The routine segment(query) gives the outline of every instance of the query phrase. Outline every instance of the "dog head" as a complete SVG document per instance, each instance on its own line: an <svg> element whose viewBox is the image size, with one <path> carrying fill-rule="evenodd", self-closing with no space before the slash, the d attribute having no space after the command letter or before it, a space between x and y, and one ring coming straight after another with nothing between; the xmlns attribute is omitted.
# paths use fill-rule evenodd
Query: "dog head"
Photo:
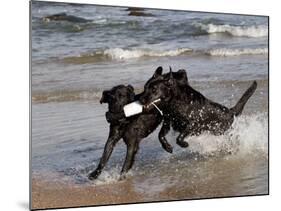
<svg viewBox="0 0 281 211"><path fill-rule="evenodd" d="M145 86L143 95L141 96L140 101L141 103L145 105L150 103L158 99L159 99L163 102L169 102L174 92L176 87L183 87L188 85L188 79L186 71L183 69L181 69L176 72L172 72L171 66L170 68L170 72L165 74L161 74L156 77L150 79Z"/></svg>
<svg viewBox="0 0 281 211"><path fill-rule="evenodd" d="M104 91L100 100L100 103L108 103L108 106L109 112L114 113L119 113L123 111L123 107L127 104L128 104L134 101L135 94L134 93L134 88L130 85L126 86L124 85L114 86L111 90L106 90Z"/></svg>
<svg viewBox="0 0 281 211"><path fill-rule="evenodd" d="M145 87L143 95L140 97L140 101L143 105L147 105L155 101L160 99L161 102L169 102L171 99L173 95L173 90L176 85L176 81L173 76L173 74L170 70L170 72L167 76L162 79L152 81Z"/></svg>

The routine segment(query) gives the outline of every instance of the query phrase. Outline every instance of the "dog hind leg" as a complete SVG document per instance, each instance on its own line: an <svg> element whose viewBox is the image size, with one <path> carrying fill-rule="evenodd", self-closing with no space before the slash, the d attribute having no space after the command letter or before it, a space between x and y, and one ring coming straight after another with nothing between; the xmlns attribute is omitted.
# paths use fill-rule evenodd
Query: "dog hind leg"
<svg viewBox="0 0 281 211"><path fill-rule="evenodd" d="M188 142L184 141L184 140L188 135L190 132L190 128L187 126L184 131L180 133L176 140L176 143L183 148L187 148L189 146Z"/></svg>
<svg viewBox="0 0 281 211"><path fill-rule="evenodd" d="M131 139L128 143L126 139L125 142L127 145L127 151L125 161L122 168L121 173L121 179L123 179L124 178L126 173L132 168L135 158L135 156L138 150L139 146L139 141L136 139Z"/></svg>

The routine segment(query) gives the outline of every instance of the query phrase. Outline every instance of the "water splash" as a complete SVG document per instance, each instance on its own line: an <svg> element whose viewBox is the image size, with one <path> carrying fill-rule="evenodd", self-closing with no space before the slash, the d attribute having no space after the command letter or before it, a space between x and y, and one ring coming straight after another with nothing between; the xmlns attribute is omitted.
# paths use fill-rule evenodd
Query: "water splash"
<svg viewBox="0 0 281 211"><path fill-rule="evenodd" d="M231 154L242 155L246 154L261 155L267 158L268 146L268 120L267 113L264 113L247 116L243 115L235 119L231 129L224 135L220 136L216 136L206 133L199 136L190 137L186 140L190 143L189 151L192 153L198 153L204 156L217 156L222 154Z"/></svg>

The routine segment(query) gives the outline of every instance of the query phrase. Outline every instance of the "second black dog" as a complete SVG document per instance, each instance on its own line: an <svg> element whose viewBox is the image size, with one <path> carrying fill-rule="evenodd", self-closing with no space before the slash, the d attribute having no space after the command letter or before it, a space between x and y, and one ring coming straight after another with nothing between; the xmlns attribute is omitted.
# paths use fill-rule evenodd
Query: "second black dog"
<svg viewBox="0 0 281 211"><path fill-rule="evenodd" d="M154 81L145 87L144 93L140 99L141 103L145 105L149 104L155 100L160 99L160 103L157 105L163 110L164 116L164 122L161 129L162 135L166 135L170 129L170 123L172 123L173 129L180 132L179 136L177 138L177 143L182 147L187 147L188 143L184 141L184 138L189 135L199 135L204 131L208 131L216 135L221 135L230 128L234 120L234 117L240 115L246 103L256 89L257 85L255 80L233 108L228 108L212 101L208 99L188 85L182 85L177 83L173 76L174 74L170 72L169 76L161 80ZM166 139L162 137L163 140Z"/></svg>

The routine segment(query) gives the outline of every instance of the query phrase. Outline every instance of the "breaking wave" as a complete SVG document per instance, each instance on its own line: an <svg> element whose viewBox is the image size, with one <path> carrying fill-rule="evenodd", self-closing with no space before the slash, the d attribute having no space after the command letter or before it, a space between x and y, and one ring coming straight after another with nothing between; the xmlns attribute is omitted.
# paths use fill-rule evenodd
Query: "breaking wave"
<svg viewBox="0 0 281 211"><path fill-rule="evenodd" d="M103 62L112 60L116 61L120 61L132 59L137 59L151 57L171 57L184 55L188 56L189 55L194 55L199 56L203 55L214 56L231 56L254 55L268 55L268 48L249 48L239 49L223 48L204 50L196 50L189 48L180 48L172 50L160 50L144 49L138 48L140 49L132 49L112 48L104 50L96 51L92 53L86 53L75 56L66 57L62 59L64 63L79 64L94 63L99 62Z"/></svg>
<svg viewBox="0 0 281 211"><path fill-rule="evenodd" d="M268 53L268 49L266 48L260 48L252 49L248 48L242 49L232 49L223 48L219 49L214 49L206 51L206 55L213 56L233 56L250 55L267 55Z"/></svg>
<svg viewBox="0 0 281 211"><path fill-rule="evenodd" d="M159 50L145 49L130 49L114 48L110 48L102 51L98 51L91 53L81 54L78 56L74 56L63 58L64 62L77 64L90 63L106 61L111 60L119 60L136 59L144 57L159 57L176 56L191 53L193 49L187 48L180 48L172 50L163 51Z"/></svg>
<svg viewBox="0 0 281 211"><path fill-rule="evenodd" d="M188 48L181 48L173 50L162 51L158 51L149 49L145 49L127 50L119 48L115 48L113 49L109 49L104 51L104 55L109 56L110 58L119 60L135 58L144 57L154 57L171 56L175 56L183 54L192 51L192 49Z"/></svg>
<svg viewBox="0 0 281 211"><path fill-rule="evenodd" d="M243 37L264 37L268 36L268 30L267 26L260 25L258 26L232 26L227 24L221 25L209 24L195 23L197 24L193 24L197 27L202 31L203 31L209 34L216 33L225 33L232 36Z"/></svg>

